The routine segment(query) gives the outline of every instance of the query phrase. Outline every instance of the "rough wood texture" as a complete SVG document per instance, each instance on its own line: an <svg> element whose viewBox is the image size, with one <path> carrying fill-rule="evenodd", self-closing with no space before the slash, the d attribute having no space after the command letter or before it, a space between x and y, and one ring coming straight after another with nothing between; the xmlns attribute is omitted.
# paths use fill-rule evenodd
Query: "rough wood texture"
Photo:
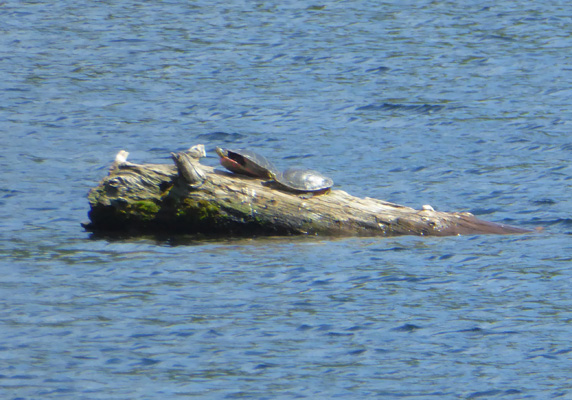
<svg viewBox="0 0 572 400"><path fill-rule="evenodd" d="M311 197L280 191L274 185L257 179L216 170L211 167L200 165L197 160L179 154L173 156L177 166L151 164L139 165L116 160L109 174L89 194L91 224L85 225L88 230L115 230L137 232L199 233L225 235L338 235L369 236L424 235L441 236L465 234L514 234L531 232L524 229L479 220L469 213L438 212L429 207L419 210L371 198L357 198L341 190L333 190L329 193ZM192 173L189 178L189 163L192 164Z"/></svg>

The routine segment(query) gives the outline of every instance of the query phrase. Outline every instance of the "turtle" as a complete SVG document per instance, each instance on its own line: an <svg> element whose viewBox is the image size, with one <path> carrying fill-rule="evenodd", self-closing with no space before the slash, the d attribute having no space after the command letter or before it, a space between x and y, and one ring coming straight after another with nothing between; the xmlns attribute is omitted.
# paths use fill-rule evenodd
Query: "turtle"
<svg viewBox="0 0 572 400"><path fill-rule="evenodd" d="M256 177L264 179L268 179L278 171L274 165L263 156L253 151L245 149L239 149L233 150L216 147L215 151L220 156L220 164L229 170L235 173Z"/></svg>
<svg viewBox="0 0 572 400"><path fill-rule="evenodd" d="M314 170L302 168L289 168L280 173L272 173L271 177L280 188L293 192L311 192L314 194L320 194L329 192L334 183L332 179L323 175L319 172Z"/></svg>

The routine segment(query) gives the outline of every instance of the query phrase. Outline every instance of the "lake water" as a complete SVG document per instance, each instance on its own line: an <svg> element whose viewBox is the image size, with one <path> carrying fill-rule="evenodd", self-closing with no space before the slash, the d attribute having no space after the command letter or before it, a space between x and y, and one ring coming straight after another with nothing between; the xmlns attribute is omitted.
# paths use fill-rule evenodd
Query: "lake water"
<svg viewBox="0 0 572 400"><path fill-rule="evenodd" d="M157 2L7 1L0 4L0 179L0 393L4 399L286 399L299 398L572 399L572 218L572 137L572 18L567 1L458 1L190 2L179 0ZM294 164L315 168L332 177L340 190L415 207L428 204L441 211L470 211L482 219L544 230L532 235L431 238L269 238L202 240L186 236L159 239L151 237L97 238L80 228L88 213L87 192L103 178L117 151L126 149L134 163L171 163L169 154L203 142L210 156L203 162L216 166L215 145L255 148L281 167Z"/></svg>

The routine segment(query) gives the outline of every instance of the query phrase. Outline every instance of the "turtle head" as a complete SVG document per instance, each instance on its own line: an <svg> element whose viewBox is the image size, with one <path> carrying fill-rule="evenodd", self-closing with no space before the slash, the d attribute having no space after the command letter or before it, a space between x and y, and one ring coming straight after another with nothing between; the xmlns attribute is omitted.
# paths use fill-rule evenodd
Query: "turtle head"
<svg viewBox="0 0 572 400"><path fill-rule="evenodd" d="M216 147L215 150L219 157L224 158L228 157L228 151L220 147Z"/></svg>

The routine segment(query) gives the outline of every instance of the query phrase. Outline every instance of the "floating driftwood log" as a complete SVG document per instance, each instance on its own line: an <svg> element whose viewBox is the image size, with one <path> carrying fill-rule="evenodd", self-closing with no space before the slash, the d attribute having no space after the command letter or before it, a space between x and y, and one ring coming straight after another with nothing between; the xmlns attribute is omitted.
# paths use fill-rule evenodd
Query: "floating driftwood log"
<svg viewBox="0 0 572 400"><path fill-rule="evenodd" d="M200 164L199 160L204 154L204 146L198 145L185 152L171 154L175 165L152 164L138 165L126 161L128 152L120 151L107 176L89 192L88 198L91 208L89 216L91 222L85 225L86 229L94 231L107 231L189 233L224 235L311 235L381 236L414 235L441 236L471 234L514 234L531 232L525 229L480 220L470 213L440 212L427 205L420 210L371 198L357 198L341 190L333 190L324 194L313 196L285 191L268 181L222 171Z"/></svg>

